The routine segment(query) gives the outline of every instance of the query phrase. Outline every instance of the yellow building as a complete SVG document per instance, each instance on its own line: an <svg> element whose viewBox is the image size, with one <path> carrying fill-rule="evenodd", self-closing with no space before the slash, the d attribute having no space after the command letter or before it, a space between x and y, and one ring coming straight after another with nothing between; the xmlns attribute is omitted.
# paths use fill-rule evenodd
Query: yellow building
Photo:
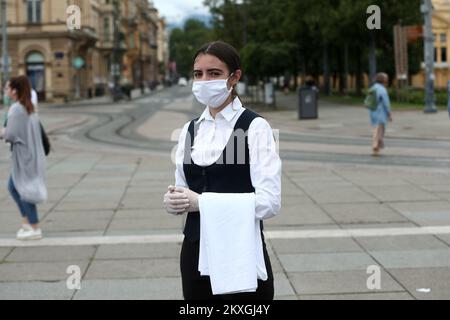
<svg viewBox="0 0 450 320"><path fill-rule="evenodd" d="M8 40L8 54L10 58L10 76L21 75L28 75L41 100L52 101L63 101L81 98L86 98L105 94L112 79L112 72L114 45L114 0L7 0ZM147 0L120 0L120 10L119 37L123 58L119 71L135 85L139 86L143 81L146 86L158 78L157 57L157 36L158 28L157 21L158 13ZM71 4L80 7L81 28L74 30L68 28L67 21L71 14L66 11Z"/></svg>
<svg viewBox="0 0 450 320"><path fill-rule="evenodd" d="M442 89L447 87L447 82L450 81L450 2L447 0L433 0L434 12L433 10L432 24L434 39L434 44L435 48L434 53L435 67L435 87ZM424 69L424 63L422 63L422 70L419 74L412 77L412 87L424 87L425 80Z"/></svg>

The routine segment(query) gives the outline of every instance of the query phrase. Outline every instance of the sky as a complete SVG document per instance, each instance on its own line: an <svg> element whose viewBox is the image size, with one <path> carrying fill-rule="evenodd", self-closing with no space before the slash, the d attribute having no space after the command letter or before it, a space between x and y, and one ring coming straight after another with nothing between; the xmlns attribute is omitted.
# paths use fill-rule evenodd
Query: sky
<svg viewBox="0 0 450 320"><path fill-rule="evenodd" d="M159 11L160 16L165 17L167 22L172 25L179 25L183 23L189 16L194 15L209 15L209 9L203 5L203 0L152 0L155 6Z"/></svg>

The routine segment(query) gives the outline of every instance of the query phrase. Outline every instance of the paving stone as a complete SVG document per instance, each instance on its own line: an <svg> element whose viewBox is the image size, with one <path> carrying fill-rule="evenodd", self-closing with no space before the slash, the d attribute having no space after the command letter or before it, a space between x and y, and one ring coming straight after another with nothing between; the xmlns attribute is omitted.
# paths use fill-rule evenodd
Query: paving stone
<svg viewBox="0 0 450 320"><path fill-rule="evenodd" d="M113 210L102 211L94 210L87 210L85 211L52 211L50 214L46 215L45 220L50 221L48 220L61 222L65 221L69 222L72 220L82 220L82 221L98 219L102 220L103 219L107 219L105 220L111 219L114 214Z"/></svg>
<svg viewBox="0 0 450 320"><path fill-rule="evenodd" d="M365 270L368 266L377 264L370 256L365 253L353 252L344 252L340 253L327 253L323 254L319 253L311 254L281 254L277 256L287 272L296 272L319 271L332 271L355 270Z"/></svg>
<svg viewBox="0 0 450 320"><path fill-rule="evenodd" d="M90 280L95 279L138 279L168 277L176 277L180 276L180 270L179 259L131 259L129 260L96 260L93 262L86 275L86 279Z"/></svg>
<svg viewBox="0 0 450 320"><path fill-rule="evenodd" d="M156 244L147 244L125 245L103 245L99 247L95 256L95 259L99 260L126 259L138 259L161 258L177 258L180 256L181 248L181 244Z"/></svg>
<svg viewBox="0 0 450 320"><path fill-rule="evenodd" d="M446 249L437 249L435 250L419 250L375 251L370 252L374 257L378 261L387 269L402 268L420 268L443 267L450 266L450 250Z"/></svg>
<svg viewBox="0 0 450 320"><path fill-rule="evenodd" d="M274 239L270 240L273 247L277 254L304 253L325 253L348 252L361 252L362 250L355 241L349 238L338 238L334 239L320 238L314 239Z"/></svg>
<svg viewBox="0 0 450 320"><path fill-rule="evenodd" d="M48 262L53 261L57 262L66 261L70 262L71 261L90 260L94 255L95 251L95 247L91 246L78 246L76 247L49 247L19 248L15 248L5 261L10 262Z"/></svg>
<svg viewBox="0 0 450 320"><path fill-rule="evenodd" d="M399 222L404 222L408 221L405 217L383 204L324 204L323 206L324 210L340 224L361 223L376 223Z"/></svg>
<svg viewBox="0 0 450 320"><path fill-rule="evenodd" d="M366 268L363 270L341 271L315 272L289 273L289 278L300 298L302 295L321 294L341 294L370 293L380 293L405 291L385 270L381 269L381 278L380 282L381 288L380 290L373 290L368 288L367 283L370 276L367 272Z"/></svg>
<svg viewBox="0 0 450 320"><path fill-rule="evenodd" d="M436 211L414 212L404 212L403 215L412 221L422 226L437 226L450 225L450 211L446 211L442 210L443 211Z"/></svg>
<svg viewBox="0 0 450 320"><path fill-rule="evenodd" d="M349 300L353 301L362 300L415 300L409 293L405 292L384 292L382 293L370 293L348 294L344 294L322 295L300 295L298 300Z"/></svg>
<svg viewBox="0 0 450 320"><path fill-rule="evenodd" d="M271 225L310 225L325 224L329 224L333 223L333 220L317 206L312 204L305 204L307 205L302 205L286 207L282 206L280 213L275 217L270 220Z"/></svg>
<svg viewBox="0 0 450 320"><path fill-rule="evenodd" d="M367 237L355 238L366 250L371 251L378 251L387 250L391 251L398 250L424 250L443 249L448 248L447 246L435 237L430 235L416 235L412 236L393 236L371 237Z"/></svg>
<svg viewBox="0 0 450 320"><path fill-rule="evenodd" d="M66 281L64 281L53 283L37 282L32 281L28 282L0 282L0 300L70 300L74 292L67 289Z"/></svg>
<svg viewBox="0 0 450 320"><path fill-rule="evenodd" d="M153 279L117 279L113 281L109 280L86 280L81 283L81 290L77 291L74 300L183 300L181 278L155 278Z"/></svg>
<svg viewBox="0 0 450 320"><path fill-rule="evenodd" d="M59 219L55 220L47 219L42 222L41 227L44 232L77 232L105 230L110 221L109 219L76 218Z"/></svg>
<svg viewBox="0 0 450 320"><path fill-rule="evenodd" d="M358 188L352 187L345 187L336 189L330 188L317 191L309 195L314 199L314 200L321 204L340 203L378 203L379 200L367 193L362 191Z"/></svg>
<svg viewBox="0 0 450 320"><path fill-rule="evenodd" d="M36 281L66 281L70 275L66 272L68 267L72 265L80 266L82 275L87 268L88 262L86 261L68 261L66 262L30 262L8 263L4 263L0 264L0 282L13 282Z"/></svg>
<svg viewBox="0 0 450 320"><path fill-rule="evenodd" d="M1 248L0 246L0 262L2 262L9 254L13 249L14 248Z"/></svg>
<svg viewBox="0 0 450 320"><path fill-rule="evenodd" d="M413 268L389 269L389 271L410 293L412 295L418 299L439 299L450 300L450 267L444 267L438 268L432 267L430 268ZM431 289L430 293L423 293L416 291L419 289Z"/></svg>
<svg viewBox="0 0 450 320"><path fill-rule="evenodd" d="M281 301L285 300L290 301L296 301L300 299L296 297L298 296L292 295L294 296L276 296L275 294L274 300L277 301Z"/></svg>
<svg viewBox="0 0 450 320"><path fill-rule="evenodd" d="M437 196L413 186L383 186L379 187L363 187L366 191L372 194L382 201L386 202L399 201L408 201L431 200L440 200Z"/></svg>
<svg viewBox="0 0 450 320"><path fill-rule="evenodd" d="M114 202L89 202L71 201L73 202L64 201L58 204L58 206L54 209L57 211L80 211L85 210L96 211L113 210L117 208L119 204L118 200Z"/></svg>
<svg viewBox="0 0 450 320"><path fill-rule="evenodd" d="M437 237L443 241L449 246L450 246L450 235L438 235Z"/></svg>
<svg viewBox="0 0 450 320"><path fill-rule="evenodd" d="M284 273L274 272L274 288L275 296L295 296L295 292L287 277Z"/></svg>

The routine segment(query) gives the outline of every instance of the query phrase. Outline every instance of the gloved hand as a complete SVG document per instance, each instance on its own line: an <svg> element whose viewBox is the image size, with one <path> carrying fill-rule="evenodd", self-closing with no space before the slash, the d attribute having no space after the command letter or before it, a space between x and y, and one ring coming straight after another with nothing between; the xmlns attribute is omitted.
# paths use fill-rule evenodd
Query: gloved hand
<svg viewBox="0 0 450 320"><path fill-rule="evenodd" d="M175 193L177 193L185 195L189 201L189 207L187 208L187 212L197 212L199 211L199 207L198 200L199 194L189 189L180 187L176 187L178 188L175 188Z"/></svg>
<svg viewBox="0 0 450 320"><path fill-rule="evenodd" d="M168 191L164 196L164 204L166 211L170 214L177 215L181 215L188 212L187 210L189 207L189 200L187 194L180 192L176 192L176 188L173 186L169 186Z"/></svg>

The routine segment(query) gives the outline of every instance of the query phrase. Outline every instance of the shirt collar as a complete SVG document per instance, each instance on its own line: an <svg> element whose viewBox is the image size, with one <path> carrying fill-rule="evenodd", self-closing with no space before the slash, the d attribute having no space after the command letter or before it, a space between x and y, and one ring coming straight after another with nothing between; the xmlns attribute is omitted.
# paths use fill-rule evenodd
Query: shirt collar
<svg viewBox="0 0 450 320"><path fill-rule="evenodd" d="M221 112L217 114L217 116L221 115L226 121L231 122L243 107L241 102L239 98L235 98L232 102L224 108ZM211 115L208 107L207 106L197 122L196 121L196 125L204 120L210 121L214 121L214 119Z"/></svg>

